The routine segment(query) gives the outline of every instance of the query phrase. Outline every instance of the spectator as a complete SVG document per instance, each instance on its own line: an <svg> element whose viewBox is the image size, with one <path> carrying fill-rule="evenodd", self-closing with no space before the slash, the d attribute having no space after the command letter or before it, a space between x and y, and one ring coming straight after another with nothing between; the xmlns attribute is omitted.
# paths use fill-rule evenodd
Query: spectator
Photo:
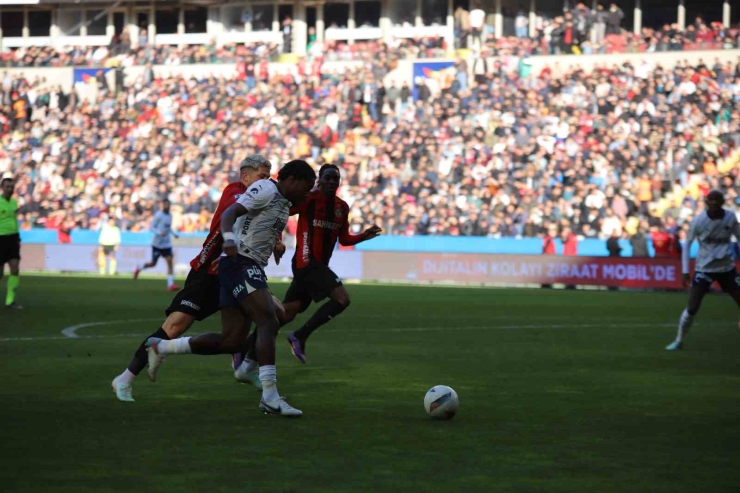
<svg viewBox="0 0 740 493"><path fill-rule="evenodd" d="M671 247L672 239L670 235L665 231L660 230L657 226L656 227L651 228L651 236L656 258L670 257L671 253Z"/></svg>
<svg viewBox="0 0 740 493"><path fill-rule="evenodd" d="M618 7L616 3L611 3L609 11L606 21L606 35L617 35L621 33L621 23L624 17L623 11Z"/></svg>
<svg viewBox="0 0 740 493"><path fill-rule="evenodd" d="M575 256L579 253L577 251L578 241L576 236L569 227L565 227L562 232L561 236L561 240L563 244L563 255L568 256Z"/></svg>
<svg viewBox="0 0 740 493"><path fill-rule="evenodd" d="M641 224L638 230L630 239L630 243L632 247L632 256L639 258L645 258L649 257L647 238L644 231L644 225Z"/></svg>
<svg viewBox="0 0 740 493"><path fill-rule="evenodd" d="M524 38L528 37L528 30L529 20L526 13L520 9L517 14L515 21L515 32L517 38Z"/></svg>
<svg viewBox="0 0 740 493"><path fill-rule="evenodd" d="M591 33L591 40L592 44L597 45L603 43L606 32L606 26L609 15L609 13L605 11L603 6L600 2L592 13L592 17L594 24Z"/></svg>
<svg viewBox="0 0 740 493"><path fill-rule="evenodd" d="M486 15L480 4L480 0L477 0L478 4L470 12L470 24L473 38L477 43L478 50L482 49L485 38L484 37L484 28Z"/></svg>
<svg viewBox="0 0 740 493"><path fill-rule="evenodd" d="M607 250L609 253L608 257L620 257L622 249L619 243L620 236L618 230L612 230L611 235L607 241Z"/></svg>

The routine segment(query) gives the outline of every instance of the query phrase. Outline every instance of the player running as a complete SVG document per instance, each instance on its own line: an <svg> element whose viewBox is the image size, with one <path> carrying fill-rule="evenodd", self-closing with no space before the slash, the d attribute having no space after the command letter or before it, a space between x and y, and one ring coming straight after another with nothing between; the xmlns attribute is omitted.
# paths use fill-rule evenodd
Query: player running
<svg viewBox="0 0 740 493"><path fill-rule="evenodd" d="M178 238L178 235L172 231L172 216L170 213L170 201L165 199L162 203L161 208L155 215L150 226L150 230L154 233L152 244L152 260L148 263L141 266L137 266L134 273L134 279L137 279L141 271L156 266L160 257L164 257L167 264L168 271L167 280L167 291L176 291L181 288L174 284L173 253L171 237Z"/></svg>
<svg viewBox="0 0 740 493"><path fill-rule="evenodd" d="M276 390L275 339L280 326L266 280L264 269L287 222L291 206L300 204L314 185L316 176L312 168L305 161L295 160L286 164L279 172L278 181L262 180L255 183L221 216L221 232L224 255L219 262L220 297L219 301L222 317L222 332L183 338L171 341L153 337L148 340L150 368L156 368L163 354L233 354L239 352L249 330L250 321L257 323L256 349L259 366L259 378L263 388L259 409L267 413L291 417L301 416L302 412L286 403Z"/></svg>
<svg viewBox="0 0 740 493"><path fill-rule="evenodd" d="M149 336L140 344L126 370L113 380L112 386L119 400L133 402L132 385L135 378L148 364L147 350L144 344L151 336L166 340L178 338L190 328L195 320L202 321L218 311L219 295L219 284L214 262L220 256L222 243L221 230L221 217L224 211L231 207L247 188L257 181L269 178L270 174L271 164L263 155L251 154L240 163L240 180L230 184L225 188L211 222L210 231L198 256L191 261L191 269L187 277L184 287L175 297L166 311L167 318L159 329ZM257 371L241 377L254 384L259 384ZM153 382L156 378L156 369L149 368L149 377ZM276 248L276 256L281 255L279 244Z"/></svg>
<svg viewBox="0 0 740 493"><path fill-rule="evenodd" d="M690 249L694 239L699 240L700 246L696 261L694 276L689 295L688 306L681 315L676 340L665 348L670 351L679 350L683 348L683 340L690 328L705 296L714 281L718 282L722 289L733 297L736 303L740 306L740 277L736 271L732 255L731 236L740 239L740 226L734 213L723 208L724 196L721 191L713 190L706 197L707 210L693 219L683 250L682 261L684 287L688 287Z"/></svg>
<svg viewBox="0 0 740 493"><path fill-rule="evenodd" d="M339 278L328 266L337 241L344 246L351 246L377 237L382 231L380 227L374 225L359 235L349 234L349 205L336 195L340 180L339 168L331 163L322 166L319 172L318 186L300 206L291 209L291 214L299 214L296 251L292 261L293 279L283 301L284 316L280 317L283 326L292 321L299 313L303 313L311 304L329 298L299 330L288 335L288 341L295 356L302 364L306 362L305 353L306 341L314 331L343 312L350 304L349 294ZM246 370L244 362L234 374L238 379Z"/></svg>
<svg viewBox="0 0 740 493"><path fill-rule="evenodd" d="M19 310L23 307L15 302L15 294L20 282L19 274L20 254L20 247L21 243L17 218L18 203L16 199L12 197L15 190L15 182L11 173L5 173L0 181L0 280L4 276L4 264L9 264L10 274L7 284L7 291L5 304L6 308Z"/></svg>

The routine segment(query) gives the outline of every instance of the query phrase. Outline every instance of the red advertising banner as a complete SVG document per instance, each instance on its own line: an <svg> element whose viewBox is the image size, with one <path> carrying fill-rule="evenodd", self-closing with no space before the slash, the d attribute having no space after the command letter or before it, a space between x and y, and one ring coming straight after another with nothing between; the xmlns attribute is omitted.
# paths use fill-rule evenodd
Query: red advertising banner
<svg viewBox="0 0 740 493"><path fill-rule="evenodd" d="M505 255L447 254L372 252L363 252L365 278L418 280L425 281L450 281L470 283L545 284L591 285L641 288L680 289L682 276L680 260L669 258L626 258L604 257Z"/></svg>

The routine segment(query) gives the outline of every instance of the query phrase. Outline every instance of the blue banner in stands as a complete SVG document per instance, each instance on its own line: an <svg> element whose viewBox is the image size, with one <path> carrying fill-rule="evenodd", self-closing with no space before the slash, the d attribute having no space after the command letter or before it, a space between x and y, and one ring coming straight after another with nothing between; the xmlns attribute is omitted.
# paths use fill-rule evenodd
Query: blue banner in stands
<svg viewBox="0 0 740 493"><path fill-rule="evenodd" d="M73 84L75 85L79 83L85 83L87 84L96 83L96 77L100 71L104 76L113 69L110 68L74 68L73 73Z"/></svg>
<svg viewBox="0 0 740 493"><path fill-rule="evenodd" d="M416 102L419 98L420 87L424 86L428 88L431 95L435 95L450 88L456 78L456 73L453 61L445 61L443 62L415 62L413 65L413 98Z"/></svg>

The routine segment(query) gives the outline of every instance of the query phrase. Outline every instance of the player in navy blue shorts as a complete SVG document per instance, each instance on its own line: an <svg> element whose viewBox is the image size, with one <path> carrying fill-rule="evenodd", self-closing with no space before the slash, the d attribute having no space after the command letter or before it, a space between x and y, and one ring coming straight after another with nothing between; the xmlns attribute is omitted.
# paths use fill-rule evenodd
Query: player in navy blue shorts
<svg viewBox="0 0 740 493"><path fill-rule="evenodd" d="M165 199L162 203L161 210L155 214L151 224L150 229L154 234L152 245L152 260L142 266L137 266L134 273L134 279L138 279L139 275L141 271L156 266L160 257L164 258L167 264L168 271L167 282L167 291L177 291L181 288L174 283L173 247L172 246L171 235L178 239L178 235L172 231L172 216L170 212L170 201Z"/></svg>
<svg viewBox="0 0 740 493"><path fill-rule="evenodd" d="M278 237L287 223L290 207L303 201L313 186L316 176L312 168L304 161L290 161L279 171L278 182L269 179L256 182L221 216L221 233L224 240L222 256L219 263L220 298L219 302L222 318L222 333L183 338L176 340L148 339L150 365L156 365L158 359L168 354L233 354L239 352L247 336L250 320L257 325L256 349L259 367L259 379L263 388L259 409L267 413L288 416L301 416L302 412L288 405L276 390L275 341L279 325L264 269L274 250Z"/></svg>
<svg viewBox="0 0 740 493"><path fill-rule="evenodd" d="M698 240L700 245L695 265L695 270L689 294L688 305L680 317L676 339L665 348L670 351L683 349L683 341L701 306L704 297L709 291L712 284L716 281L724 292L732 296L737 305L740 306L740 277L737 273L732 255L732 236L740 240L740 225L734 212L723 208L725 198L721 191L715 190L708 194L706 200L707 210L696 216L692 222L683 250L682 261L684 287L689 284L690 274L690 249L694 240Z"/></svg>

